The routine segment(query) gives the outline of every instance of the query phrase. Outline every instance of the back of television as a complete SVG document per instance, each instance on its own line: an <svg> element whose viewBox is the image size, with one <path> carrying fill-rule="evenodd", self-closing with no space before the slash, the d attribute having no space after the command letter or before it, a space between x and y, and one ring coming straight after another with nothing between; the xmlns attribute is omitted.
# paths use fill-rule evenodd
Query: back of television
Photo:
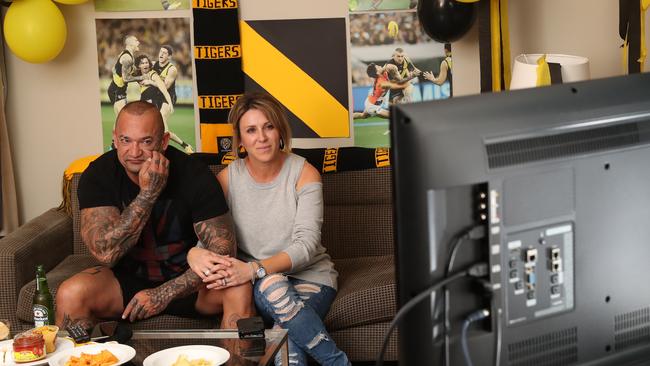
<svg viewBox="0 0 650 366"><path fill-rule="evenodd" d="M650 224L650 116L650 76L642 75L525 91L487 98L472 97L394 108L391 124L396 200L396 240L399 298L402 305L433 284L476 263L488 264L489 276L473 280L464 280L447 286L449 297L441 290L406 315L400 327L400 363L465 365L469 359L480 365L619 365L650 358L650 287L644 281L650 277ZM472 115L480 116L481 122L472 121ZM537 109L537 117L530 114L531 108Z"/></svg>

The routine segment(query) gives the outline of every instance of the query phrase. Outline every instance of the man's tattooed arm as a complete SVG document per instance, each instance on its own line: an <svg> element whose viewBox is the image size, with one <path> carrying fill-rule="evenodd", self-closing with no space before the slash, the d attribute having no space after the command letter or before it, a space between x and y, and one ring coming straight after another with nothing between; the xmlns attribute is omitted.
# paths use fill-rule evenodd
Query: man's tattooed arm
<svg viewBox="0 0 650 366"><path fill-rule="evenodd" d="M235 256L237 247L234 231L234 227L232 219L229 213L227 213L220 216L199 222L194 224L194 228L198 238L205 246L205 248L217 254Z"/></svg>
<svg viewBox="0 0 650 366"><path fill-rule="evenodd" d="M157 312L163 311L172 300L185 297L197 291L202 283L201 278L192 271L188 269L185 273L173 279L168 281L153 289L147 290L151 302L155 307Z"/></svg>
<svg viewBox="0 0 650 366"><path fill-rule="evenodd" d="M140 291L131 299L127 305L123 314L123 318L133 321L141 319L145 319L160 313L167 307L172 300L184 297L198 290L199 286L202 282L200 278L190 270L178 277L168 281L157 287Z"/></svg>
<svg viewBox="0 0 650 366"><path fill-rule="evenodd" d="M111 266L117 262L128 250L136 244L143 228L149 217L156 198L142 190L126 209L120 214L116 207L108 206L89 208L81 210L81 236L83 241L88 247L91 253L104 265Z"/></svg>
<svg viewBox="0 0 650 366"><path fill-rule="evenodd" d="M134 309L138 310L138 316L148 317L158 313L164 309L172 300L184 297L196 291L202 283L202 279L189 268L185 273L153 289L145 290L148 298L148 303L138 304L134 304ZM207 249L221 255L229 255L234 256L236 253L236 243L233 224L230 214L225 214L217 217L199 222L194 224L194 228L198 238L204 243ZM136 302L143 302L136 299Z"/></svg>

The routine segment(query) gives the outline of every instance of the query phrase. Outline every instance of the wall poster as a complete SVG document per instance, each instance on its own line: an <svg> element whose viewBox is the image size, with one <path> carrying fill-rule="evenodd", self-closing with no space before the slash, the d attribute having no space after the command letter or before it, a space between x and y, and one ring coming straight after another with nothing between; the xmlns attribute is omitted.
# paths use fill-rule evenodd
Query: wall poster
<svg viewBox="0 0 650 366"><path fill-rule="evenodd" d="M156 105L160 110L171 138L170 143L174 146L189 153L196 147L192 73L192 52L190 36L190 18L143 18L141 19L96 19L99 83L104 151L109 150L112 142L112 132L117 113L127 102L137 100L146 100Z"/></svg>
<svg viewBox="0 0 650 366"><path fill-rule="evenodd" d="M345 17L334 18L264 20L244 21L241 25L243 56L243 67L247 92L255 90L268 92L285 106L294 138L328 138L349 137L350 133L348 103L349 103Z"/></svg>
<svg viewBox="0 0 650 366"><path fill-rule="evenodd" d="M155 11L189 9L190 7L190 0L95 0L94 2L96 11Z"/></svg>
<svg viewBox="0 0 650 366"><path fill-rule="evenodd" d="M422 29L416 11L417 2L410 0L349 0L351 81L352 87L354 136L356 146L369 147L390 146L389 125L389 105L447 98L451 96L451 79L452 73L451 46L433 41Z"/></svg>

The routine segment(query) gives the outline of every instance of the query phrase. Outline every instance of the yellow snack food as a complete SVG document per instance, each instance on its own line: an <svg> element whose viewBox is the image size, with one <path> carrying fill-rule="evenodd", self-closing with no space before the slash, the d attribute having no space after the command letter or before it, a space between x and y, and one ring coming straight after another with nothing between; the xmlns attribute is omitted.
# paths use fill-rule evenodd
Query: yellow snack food
<svg viewBox="0 0 650 366"><path fill-rule="evenodd" d="M187 356L183 354L180 354L177 359L171 366L212 366L213 362L212 361L201 358L189 360Z"/></svg>
<svg viewBox="0 0 650 366"><path fill-rule="evenodd" d="M91 354L81 353L80 357L73 356L66 362L65 366L109 366L118 363L118 358L108 350L103 350L98 354Z"/></svg>
<svg viewBox="0 0 650 366"><path fill-rule="evenodd" d="M44 339L47 353L53 353L56 349L56 336L59 330L59 326L49 325L36 328L33 331L42 334Z"/></svg>

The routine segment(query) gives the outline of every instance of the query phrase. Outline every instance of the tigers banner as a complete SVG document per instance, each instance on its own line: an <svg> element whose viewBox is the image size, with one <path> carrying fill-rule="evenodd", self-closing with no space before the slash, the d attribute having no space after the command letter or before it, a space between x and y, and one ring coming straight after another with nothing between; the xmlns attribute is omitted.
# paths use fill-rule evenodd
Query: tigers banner
<svg viewBox="0 0 650 366"><path fill-rule="evenodd" d="M198 96L197 103L199 111L200 131L203 152L222 152L232 150L232 129L227 120L228 114L231 108L244 91L244 79L242 69L242 57L238 15L239 0L193 0L192 4L194 23L194 57Z"/></svg>
<svg viewBox="0 0 650 366"><path fill-rule="evenodd" d="M303 157L322 174L326 174L367 169L387 167L391 167L390 154L390 148L379 148L347 147L335 148L296 148L292 149L293 153ZM235 160L235 155L231 152L221 152L217 154L212 154L202 153L192 154L192 158L200 160L209 165L227 165Z"/></svg>

